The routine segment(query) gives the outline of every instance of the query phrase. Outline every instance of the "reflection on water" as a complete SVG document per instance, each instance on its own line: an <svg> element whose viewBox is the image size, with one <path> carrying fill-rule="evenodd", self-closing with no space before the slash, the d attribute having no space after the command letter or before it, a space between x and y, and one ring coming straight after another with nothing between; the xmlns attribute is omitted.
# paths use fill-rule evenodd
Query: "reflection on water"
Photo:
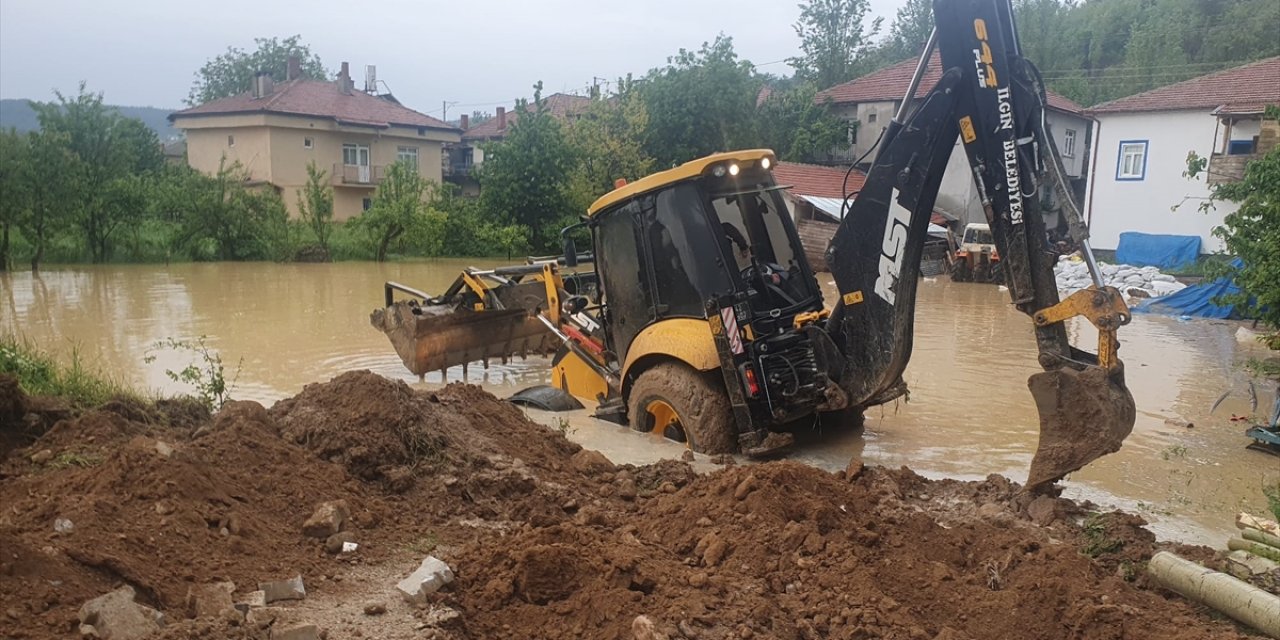
<svg viewBox="0 0 1280 640"><path fill-rule="evenodd" d="M434 293L447 287L464 266L493 266L469 260L439 260L430 262L307 264L236 263L78 267L0 276L0 331L17 331L56 351L78 348L81 355L134 384L167 392L184 390L165 376L164 369L179 369L191 360L188 354L153 348L163 338L189 339L204 335L232 372L240 364L235 397L269 402L296 393L305 384L361 368L416 384L380 333L369 326L368 313L382 302L382 282L393 279ZM1133 434L1120 452L1099 461L1068 479L1066 495L1143 512L1162 535L1218 543L1229 532L1232 514L1242 508L1262 510L1261 480L1280 475L1280 459L1244 449L1243 427L1226 418L1250 412L1245 393L1236 393L1211 417L1207 408L1226 389L1245 390L1248 381L1237 364L1262 348L1235 340L1236 324L1138 315L1121 333L1121 354L1140 415ZM1023 480L1036 443L1038 419L1025 380L1038 369L1030 321L1008 304L1008 294L991 285L951 284L944 279L920 284L914 355L905 376L912 391L910 400L870 410L864 435L837 432L804 441L795 457L826 468L843 468L852 454L888 466L907 465L927 475L978 479L992 472ZM623 461L641 462L680 451L583 415L571 416L571 437ZM548 380L544 358L469 367L467 379L501 395ZM1096 337L1087 323L1070 327L1074 340L1091 349ZM1169 418L1193 422L1193 429L1165 425ZM463 378L460 366L448 371L449 382ZM440 384L440 373L432 372L425 383Z"/></svg>

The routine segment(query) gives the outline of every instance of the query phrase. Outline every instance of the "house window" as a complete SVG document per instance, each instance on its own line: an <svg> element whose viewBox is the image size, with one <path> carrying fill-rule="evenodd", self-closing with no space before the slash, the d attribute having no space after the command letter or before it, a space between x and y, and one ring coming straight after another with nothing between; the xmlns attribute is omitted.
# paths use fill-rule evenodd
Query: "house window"
<svg viewBox="0 0 1280 640"><path fill-rule="evenodd" d="M1143 180L1145 176L1146 160L1148 141L1141 140L1139 141L1120 141L1119 148L1116 180Z"/></svg>
<svg viewBox="0 0 1280 640"><path fill-rule="evenodd" d="M227 140L228 147L234 147L235 145L235 139L234 135L228 135Z"/></svg>
<svg viewBox="0 0 1280 640"><path fill-rule="evenodd" d="M350 166L369 166L369 147L364 145L359 145L346 142L343 146L343 164Z"/></svg>
<svg viewBox="0 0 1280 640"><path fill-rule="evenodd" d="M407 164L415 170L418 168L418 147L413 147L399 146L397 149L397 162L402 162Z"/></svg>
<svg viewBox="0 0 1280 640"><path fill-rule="evenodd" d="M1075 157L1076 141L1077 134L1075 129L1065 129L1064 133L1062 155L1065 157Z"/></svg>
<svg viewBox="0 0 1280 640"><path fill-rule="evenodd" d="M372 204L372 199L367 197L362 199L362 210L367 211L371 208Z"/></svg>
<svg viewBox="0 0 1280 640"><path fill-rule="evenodd" d="M859 128L855 122L847 126L847 136L848 144L853 145L857 145L857 132Z"/></svg>
<svg viewBox="0 0 1280 640"><path fill-rule="evenodd" d="M313 138L309 137L304 137L303 146L304 148L309 149L313 148Z"/></svg>
<svg viewBox="0 0 1280 640"><path fill-rule="evenodd" d="M871 123L875 123L877 120L877 113L873 112L868 114L867 118L867 122L870 124Z"/></svg>

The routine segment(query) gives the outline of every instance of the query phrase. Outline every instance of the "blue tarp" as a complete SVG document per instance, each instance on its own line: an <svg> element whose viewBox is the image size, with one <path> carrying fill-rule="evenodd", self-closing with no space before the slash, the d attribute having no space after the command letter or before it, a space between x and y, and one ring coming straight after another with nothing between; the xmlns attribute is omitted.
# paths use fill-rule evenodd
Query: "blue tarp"
<svg viewBox="0 0 1280 640"><path fill-rule="evenodd" d="M1181 316L1187 316L1226 319L1236 316L1234 305L1218 306L1211 301L1216 297L1240 292L1240 288L1225 277L1210 281L1205 281L1185 288L1180 291L1161 297L1148 299L1133 307L1133 312ZM1231 263L1237 268L1244 263L1238 258Z"/></svg>
<svg viewBox="0 0 1280 640"><path fill-rule="evenodd" d="M1201 240L1200 236L1163 235L1134 232L1122 232L1119 237L1119 242L1116 251L1116 263L1137 266L1155 266L1162 269L1178 268L1195 262L1199 256Z"/></svg>

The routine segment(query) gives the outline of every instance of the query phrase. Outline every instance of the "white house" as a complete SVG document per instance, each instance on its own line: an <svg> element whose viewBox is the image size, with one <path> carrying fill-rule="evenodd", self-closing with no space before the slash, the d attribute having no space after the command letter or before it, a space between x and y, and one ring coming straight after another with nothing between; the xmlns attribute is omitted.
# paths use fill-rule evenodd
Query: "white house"
<svg viewBox="0 0 1280 640"><path fill-rule="evenodd" d="M1274 120L1263 131L1262 114L1267 104L1280 104L1280 57L1275 57L1101 104L1089 110L1094 119L1092 138L1097 141L1085 206L1095 249L1116 249L1121 232L1136 231L1145 233L1200 236L1202 254L1222 249L1222 242L1211 233L1235 207L1232 203L1219 203L1206 214L1199 209L1208 197L1210 183L1240 179L1245 162L1277 146ZM1208 173L1193 180L1183 176L1190 151L1209 159Z"/></svg>
<svg viewBox="0 0 1280 640"><path fill-rule="evenodd" d="M866 155L890 121L904 96L917 63L917 59L909 59L852 81L831 87L817 94L815 101L829 104L836 115L859 126L850 128L849 148L832 154L829 161L846 164L854 162ZM1046 120L1077 194L1083 194L1089 148L1087 135L1090 125L1080 106L1049 90ZM938 207L957 216L963 222L985 222L985 216L965 153L957 137L957 145L950 159L937 200ZM931 59L914 98L919 103L937 83L942 73L940 58L936 52ZM870 162L874 155L868 155L864 163Z"/></svg>

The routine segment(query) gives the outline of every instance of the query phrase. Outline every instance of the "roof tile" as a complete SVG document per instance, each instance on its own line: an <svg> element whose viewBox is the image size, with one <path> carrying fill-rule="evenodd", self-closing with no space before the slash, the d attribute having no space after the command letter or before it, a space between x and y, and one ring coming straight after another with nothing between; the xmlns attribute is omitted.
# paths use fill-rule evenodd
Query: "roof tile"
<svg viewBox="0 0 1280 640"><path fill-rule="evenodd" d="M586 111L591 102L592 98L559 93L544 97L544 104L549 113L558 119L565 120ZM518 118L518 111L512 110L506 112L506 117L505 127L499 127L498 118L491 118L465 131L463 135L463 140L475 140L496 139L505 137L506 131Z"/></svg>
<svg viewBox="0 0 1280 640"><path fill-rule="evenodd" d="M248 113L273 113L328 118L341 122L380 127L394 125L452 130L457 129L440 120L405 107L396 102L354 90L349 94L342 93L335 82L300 79L277 84L271 96L255 99L250 92L211 101L195 107L173 113L169 117L171 121L184 117Z"/></svg>
<svg viewBox="0 0 1280 640"><path fill-rule="evenodd" d="M1152 111L1164 111L1219 108L1225 113L1246 113L1260 111L1263 105L1280 103L1280 55L1234 68L1201 76L1094 106L1088 111L1095 114Z"/></svg>
<svg viewBox="0 0 1280 640"><path fill-rule="evenodd" d="M788 162L778 162L772 171L777 184L792 187L791 192L797 195L830 198L844 198L843 186L847 168ZM851 194L861 189L865 180L865 174L856 169L849 175L847 187Z"/></svg>
<svg viewBox="0 0 1280 640"><path fill-rule="evenodd" d="M829 100L836 104L901 100L912 78L918 59L911 58L848 82L831 87L817 94L816 99L819 103ZM935 52L930 59L915 95L918 99L926 96L941 78L942 68L939 54ZM1079 114L1084 110L1076 103L1052 91L1047 91L1048 106L1059 111Z"/></svg>

